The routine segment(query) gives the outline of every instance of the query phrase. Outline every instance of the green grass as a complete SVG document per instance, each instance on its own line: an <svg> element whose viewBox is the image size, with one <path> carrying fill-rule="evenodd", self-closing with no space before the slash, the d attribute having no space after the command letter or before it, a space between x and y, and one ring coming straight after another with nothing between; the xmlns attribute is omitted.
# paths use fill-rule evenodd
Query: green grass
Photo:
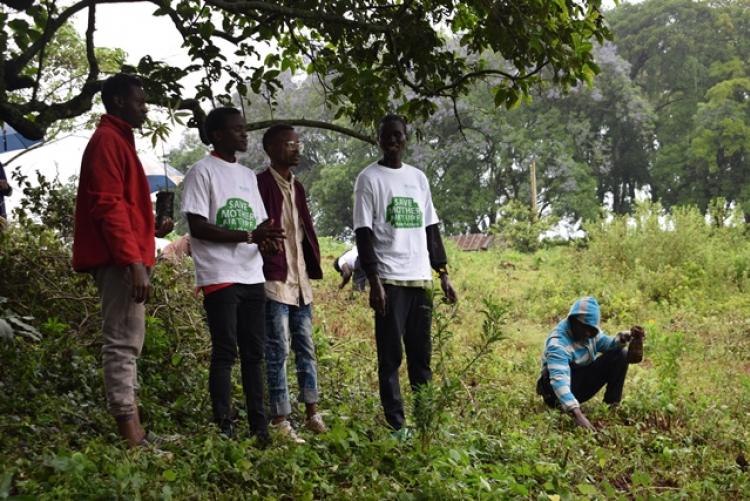
<svg viewBox="0 0 750 501"><path fill-rule="evenodd" d="M736 230L717 233L699 225L684 224L671 233L654 228L620 229L616 223L593 235L587 248L557 247L531 255L501 250L464 254L449 246L452 278L460 297L443 361L449 376L466 361L481 335L483 299L509 304L504 340L468 371L439 421L434 440L425 449L418 438L400 444L389 437L378 401L373 322L366 295L338 289L338 278L329 263L344 249L341 244L323 241L325 279L315 285L314 335L317 347L323 412L332 431L320 437L303 432L307 445L275 444L265 451L255 448L243 425L238 440L225 440L211 424L207 390L209 343L199 300L192 296L190 268L159 268L156 297L150 306L147 339L140 366L144 419L155 431L172 439L162 448L171 454L125 450L105 409L101 377L96 299L89 280L68 274L64 249L39 234L15 232L0 238L0 268L10 271L0 290L16 313L34 315L44 337L39 343L21 339L0 345L0 496L54 499L122 498L205 499L536 499L627 498L736 499L746 496L750 486L744 467L750 422L750 300L747 293L750 246ZM614 332L638 322L647 328L644 363L630 368L622 407L612 412L596 398L583 408L600 431L595 436L575 428L571 418L546 409L534 392L541 348L546 335L578 295L595 294L603 305L604 329ZM451 315L447 305L436 308L438 319ZM242 407L241 387L235 383L235 402ZM401 382L409 403L411 398L404 372ZM299 425L302 409L296 408L292 418ZM35 251L43 239L45 251Z"/></svg>

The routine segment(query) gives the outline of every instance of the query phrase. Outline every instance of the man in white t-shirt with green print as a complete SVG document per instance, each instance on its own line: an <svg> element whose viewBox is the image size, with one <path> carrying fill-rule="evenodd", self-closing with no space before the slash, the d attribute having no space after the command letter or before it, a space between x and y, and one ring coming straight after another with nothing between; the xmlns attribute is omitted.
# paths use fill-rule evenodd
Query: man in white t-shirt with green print
<svg viewBox="0 0 750 501"><path fill-rule="evenodd" d="M263 263L259 246L272 250L284 240L283 230L273 227L273 221L268 219L254 172L236 161L236 153L248 149L245 122L239 110L232 108L217 108L210 112L205 123L206 133L215 150L191 167L184 181L182 211L188 220L191 238L191 253L195 263L196 285L204 293L204 303L212 344L209 385L214 420L224 435L232 436L231 371L239 349L243 389L245 394L248 420L251 432L262 443L269 441L264 406L263 368L265 336L265 301Z"/></svg>
<svg viewBox="0 0 750 501"><path fill-rule="evenodd" d="M441 286L447 302L456 303L457 297L448 277L446 256L439 230L439 220L433 204L428 180L421 170L401 162L407 139L407 127L404 119L396 115L388 115L380 121L378 135L383 158L365 168L355 182L353 219L360 264L367 275L370 286L370 306L374 309L380 397L387 422L395 430L401 430L405 423L398 373L402 358L402 339L406 354L409 378L412 390L416 391L431 380L431 360L432 269L439 273Z"/></svg>

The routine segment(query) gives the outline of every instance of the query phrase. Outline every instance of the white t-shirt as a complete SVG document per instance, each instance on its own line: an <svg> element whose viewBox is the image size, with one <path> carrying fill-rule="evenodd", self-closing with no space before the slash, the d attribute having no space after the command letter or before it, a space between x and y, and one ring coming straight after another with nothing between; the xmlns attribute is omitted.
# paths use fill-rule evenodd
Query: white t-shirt
<svg viewBox="0 0 750 501"><path fill-rule="evenodd" d="M226 229L251 231L268 217L259 192L255 173L250 169L237 163L230 163L209 154L191 167L183 182L183 195L181 211L184 215L190 213L205 217L209 222ZM212 242L195 238L191 234L191 250L195 265L197 287L225 283L257 284L265 281L262 269L263 261L256 244Z"/></svg>
<svg viewBox="0 0 750 501"><path fill-rule="evenodd" d="M349 250L342 255L338 259L338 265L341 270L346 263L354 271L358 257L358 250L356 246L355 246Z"/></svg>
<svg viewBox="0 0 750 501"><path fill-rule="evenodd" d="M354 229L370 228L374 235L374 250L378 260L378 273L381 278L399 280L428 280L432 278L425 228L439 222L432 200L428 180L424 173L418 169L406 164L397 169L382 166L375 162L366 167L358 176L355 185L353 215Z"/></svg>

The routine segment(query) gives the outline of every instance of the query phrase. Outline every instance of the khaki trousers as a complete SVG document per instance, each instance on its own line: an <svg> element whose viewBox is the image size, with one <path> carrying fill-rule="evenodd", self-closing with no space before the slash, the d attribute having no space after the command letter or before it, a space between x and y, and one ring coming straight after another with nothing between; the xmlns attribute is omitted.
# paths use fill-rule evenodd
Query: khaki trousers
<svg viewBox="0 0 750 501"><path fill-rule="evenodd" d="M132 297L132 284L131 273L127 267L108 266L95 269L93 273L100 295L103 320L103 338L102 357L105 389L110 413L114 416L130 415L137 412L136 391L138 387L137 380L137 361L143 345L145 333L145 309L144 304L135 303Z"/></svg>

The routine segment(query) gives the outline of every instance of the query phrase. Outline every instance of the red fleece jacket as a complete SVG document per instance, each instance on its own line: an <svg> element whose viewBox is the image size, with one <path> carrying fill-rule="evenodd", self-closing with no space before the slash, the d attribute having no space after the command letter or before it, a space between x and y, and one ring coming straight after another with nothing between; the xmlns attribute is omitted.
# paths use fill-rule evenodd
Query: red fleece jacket
<svg viewBox="0 0 750 501"><path fill-rule="evenodd" d="M140 261L149 268L155 264L155 225L148 182L137 154L132 129L129 124L112 115L106 114L102 118L83 154L76 204L73 252L73 268L78 271L85 271L107 265L126 266Z"/></svg>

